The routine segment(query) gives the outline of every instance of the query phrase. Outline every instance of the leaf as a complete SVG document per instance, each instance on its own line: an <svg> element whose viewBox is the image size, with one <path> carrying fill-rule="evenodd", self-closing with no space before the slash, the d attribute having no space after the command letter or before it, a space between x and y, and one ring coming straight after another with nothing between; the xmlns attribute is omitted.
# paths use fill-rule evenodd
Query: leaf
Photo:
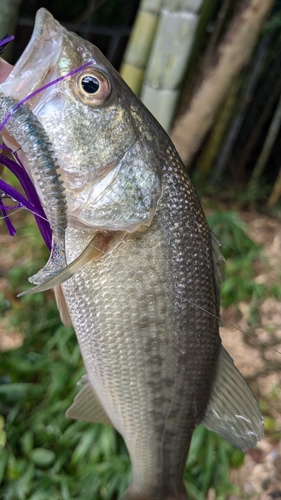
<svg viewBox="0 0 281 500"><path fill-rule="evenodd" d="M188 493L190 497L190 499L197 500L206 500L205 496L200 493L200 491L191 483L187 483L186 486Z"/></svg>
<svg viewBox="0 0 281 500"><path fill-rule="evenodd" d="M56 457L54 452L52 450L48 450L43 448L35 448L30 454L31 459L32 459L37 466L45 468L46 467L50 466L54 461Z"/></svg>
<svg viewBox="0 0 281 500"><path fill-rule="evenodd" d="M14 383L10 384L5 384L0 385L0 395L2 395L6 397L8 401L18 401L18 399L26 399L29 395L33 395L37 394L41 392L41 388L36 385L37 384L25 383Z"/></svg>
<svg viewBox="0 0 281 500"><path fill-rule="evenodd" d="M20 495L20 498L24 499L27 498L27 495L30 491L32 484L35 469L34 464L30 463L29 464L27 468L20 478L19 477L17 488Z"/></svg>
<svg viewBox="0 0 281 500"><path fill-rule="evenodd" d="M87 454L91 446L96 446L96 445L94 437L93 429L88 430L90 431L84 433L84 434L81 438L77 447L76 447L72 456L72 463L78 463L81 458Z"/></svg>
<svg viewBox="0 0 281 500"><path fill-rule="evenodd" d="M31 451L33 447L34 437L33 433L31 431L27 430L22 437L21 440L22 449L24 454L28 455Z"/></svg>
<svg viewBox="0 0 281 500"><path fill-rule="evenodd" d="M6 449L2 449L0 453L0 485L2 481L3 480L4 474L6 467L8 461L9 453Z"/></svg>

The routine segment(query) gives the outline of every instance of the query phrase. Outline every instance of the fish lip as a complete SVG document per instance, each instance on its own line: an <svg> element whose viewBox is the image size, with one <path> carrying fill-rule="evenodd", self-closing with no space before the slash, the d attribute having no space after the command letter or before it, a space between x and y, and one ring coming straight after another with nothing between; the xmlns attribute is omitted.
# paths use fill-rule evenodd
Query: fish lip
<svg viewBox="0 0 281 500"><path fill-rule="evenodd" d="M54 73L57 62L60 56L63 42L63 36L64 28L55 20L50 12L44 8L40 8L36 14L33 32L30 41L8 77L0 86L0 91L6 95L21 100L48 81L57 76Z"/></svg>
<svg viewBox="0 0 281 500"><path fill-rule="evenodd" d="M50 25L54 25L59 30L61 30L61 26L59 24L48 10L44 8L40 8L36 13L34 26L31 38L22 55L18 61L16 65L21 61L23 63L28 62L33 53L38 51L39 41L40 43L40 38L44 36L47 31L50 36L48 29Z"/></svg>

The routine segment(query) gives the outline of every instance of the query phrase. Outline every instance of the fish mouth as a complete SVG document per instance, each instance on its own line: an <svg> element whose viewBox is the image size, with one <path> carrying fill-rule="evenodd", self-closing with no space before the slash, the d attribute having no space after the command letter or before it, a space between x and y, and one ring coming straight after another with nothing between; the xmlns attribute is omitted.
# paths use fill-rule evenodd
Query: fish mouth
<svg viewBox="0 0 281 500"><path fill-rule="evenodd" d="M8 96L12 96L19 100L24 98L35 90L41 86L57 77L56 72L56 67L61 54L64 28L56 21L48 10L41 8L36 15L34 29L29 43L8 77L0 86L0 91ZM30 102L32 108L35 99Z"/></svg>
<svg viewBox="0 0 281 500"><path fill-rule="evenodd" d="M21 101L45 84L50 82L57 78L58 68L58 62L60 57L63 44L63 40L64 28L56 21L48 10L42 8L37 11L33 32L30 41L9 75L5 81L0 86L0 92L7 96L14 98ZM15 138L4 129L1 134L5 144L12 150L18 150L18 156L25 168L31 178L33 178L28 159L21 149ZM43 98L41 93L28 100L29 107L34 110L36 104ZM45 98L49 97L47 93L43 92Z"/></svg>

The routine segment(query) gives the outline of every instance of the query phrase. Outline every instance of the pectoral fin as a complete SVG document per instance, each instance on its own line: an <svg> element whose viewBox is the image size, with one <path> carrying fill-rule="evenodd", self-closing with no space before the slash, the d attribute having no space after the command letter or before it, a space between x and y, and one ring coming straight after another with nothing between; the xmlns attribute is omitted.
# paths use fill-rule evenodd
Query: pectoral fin
<svg viewBox="0 0 281 500"><path fill-rule="evenodd" d="M242 449L247 449L253 447L263 437L264 431L263 418L260 412L257 402L255 398L243 377L235 366L232 359L222 346L218 362L217 374L204 418L202 422L205 427L218 433L235 446Z"/></svg>
<svg viewBox="0 0 281 500"><path fill-rule="evenodd" d="M118 231L110 233L102 232L96 234L80 255L55 276L32 288L19 294L18 297L19 297L45 291L56 286L60 285L69 279L84 265L91 260L96 260L109 253L121 242L124 237L125 232Z"/></svg>
<svg viewBox="0 0 281 500"><path fill-rule="evenodd" d="M92 386L88 380L88 376L82 378L82 382L84 385L75 398L74 401L67 411L66 413L66 417L78 420L81 420L89 422L102 423L109 426L113 426L110 420L100 402Z"/></svg>
<svg viewBox="0 0 281 500"><path fill-rule="evenodd" d="M62 289L61 285L58 285L54 287L54 292L57 306L60 314L61 320L66 326L70 327L72 326L72 322L65 299Z"/></svg>

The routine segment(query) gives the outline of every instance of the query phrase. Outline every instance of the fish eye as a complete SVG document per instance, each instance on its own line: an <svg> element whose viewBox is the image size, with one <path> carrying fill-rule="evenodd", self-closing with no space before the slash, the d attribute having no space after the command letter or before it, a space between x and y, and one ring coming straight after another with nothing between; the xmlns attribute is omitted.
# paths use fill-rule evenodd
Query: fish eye
<svg viewBox="0 0 281 500"><path fill-rule="evenodd" d="M81 84L85 92L89 94L94 94L98 92L100 86L99 82L96 78L91 75L85 75L81 80Z"/></svg>
<svg viewBox="0 0 281 500"><path fill-rule="evenodd" d="M74 82L74 91L76 95L83 103L94 106L98 105L103 103L109 95L111 91L111 87L110 82L106 76L98 70L92 69L87 68L77 76Z"/></svg>

